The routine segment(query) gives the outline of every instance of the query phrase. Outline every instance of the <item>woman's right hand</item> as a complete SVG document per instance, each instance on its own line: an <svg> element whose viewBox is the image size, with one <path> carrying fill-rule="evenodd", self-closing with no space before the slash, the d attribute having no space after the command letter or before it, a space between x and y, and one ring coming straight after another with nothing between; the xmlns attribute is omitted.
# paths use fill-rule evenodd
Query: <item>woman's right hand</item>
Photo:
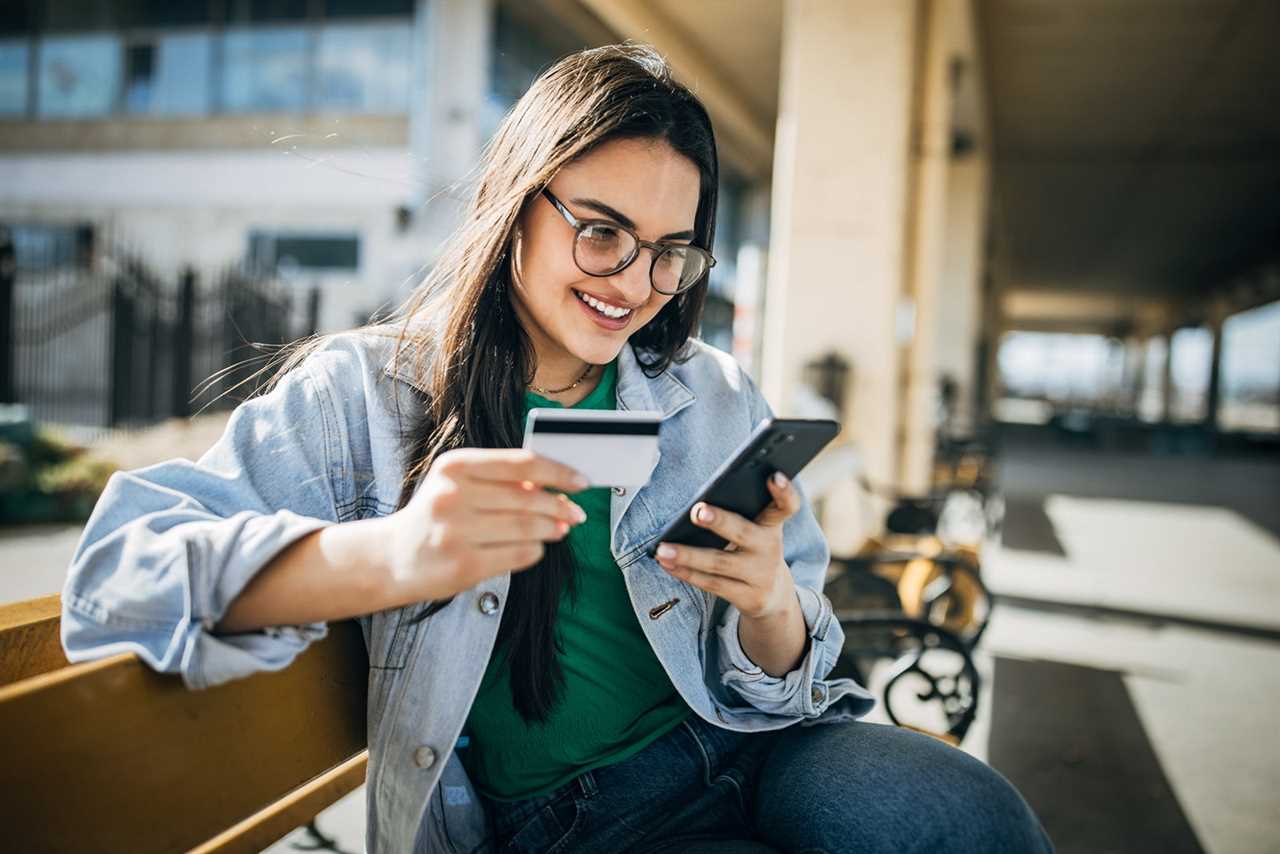
<svg viewBox="0 0 1280 854"><path fill-rule="evenodd" d="M549 493L543 486L576 493L588 484L575 469L524 449L461 448L438 455L407 505L383 519L387 528L385 554L392 581L406 601L443 600L471 587L488 577L532 567L542 559L545 542L561 540L573 525L585 521L585 513L565 495Z"/></svg>

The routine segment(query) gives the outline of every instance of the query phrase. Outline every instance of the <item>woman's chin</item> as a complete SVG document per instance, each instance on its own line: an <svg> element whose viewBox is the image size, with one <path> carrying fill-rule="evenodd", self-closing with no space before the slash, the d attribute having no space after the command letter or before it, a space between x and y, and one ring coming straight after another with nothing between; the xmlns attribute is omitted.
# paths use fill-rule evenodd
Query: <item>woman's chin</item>
<svg viewBox="0 0 1280 854"><path fill-rule="evenodd" d="M613 336L590 336L598 340L590 340L583 338L577 338L566 349L576 357L590 364L605 364L611 361L616 357L627 340L625 336L620 334Z"/></svg>

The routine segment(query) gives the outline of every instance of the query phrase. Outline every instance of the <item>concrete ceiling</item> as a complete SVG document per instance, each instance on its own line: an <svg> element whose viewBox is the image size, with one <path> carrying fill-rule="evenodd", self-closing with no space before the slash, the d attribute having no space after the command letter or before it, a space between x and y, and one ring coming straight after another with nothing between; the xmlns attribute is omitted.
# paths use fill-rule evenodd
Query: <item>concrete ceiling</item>
<svg viewBox="0 0 1280 854"><path fill-rule="evenodd" d="M1009 286L1189 293L1207 289L1280 251L1280 3L1275 0L978 0L980 39L985 58L995 145L994 188L1001 233L1008 242Z"/></svg>
<svg viewBox="0 0 1280 854"><path fill-rule="evenodd" d="M776 123L780 68L782 4L776 0L705 0L690 3L686 0L653 0L650 5L684 32L715 68L721 69L725 78L730 80L758 118L771 127Z"/></svg>
<svg viewBox="0 0 1280 854"><path fill-rule="evenodd" d="M773 141L777 112L783 7L780 0L577 0L580 4L620 38L651 43L665 55L678 77L698 94L712 116L724 161L750 179L765 179L771 170Z"/></svg>

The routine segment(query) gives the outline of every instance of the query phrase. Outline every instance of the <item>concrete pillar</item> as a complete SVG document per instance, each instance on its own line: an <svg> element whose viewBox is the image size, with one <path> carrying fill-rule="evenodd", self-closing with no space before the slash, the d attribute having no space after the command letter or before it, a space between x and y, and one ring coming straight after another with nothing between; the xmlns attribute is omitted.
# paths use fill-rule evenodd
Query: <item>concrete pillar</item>
<svg viewBox="0 0 1280 854"><path fill-rule="evenodd" d="M983 283L985 271L985 247L990 161L985 152L975 152L968 157L951 162L947 180L946 239L945 263L939 296L936 360L940 371L948 373L957 381L958 389L954 426L960 434L971 433L977 420L976 411L979 349L983 318Z"/></svg>
<svg viewBox="0 0 1280 854"><path fill-rule="evenodd" d="M482 110L489 94L494 0L417 0L414 16L414 53L409 120L409 139L414 189L412 198L413 238L429 248L428 264L433 262L440 243L458 226L464 204L473 188L470 181L484 143Z"/></svg>
<svg viewBox="0 0 1280 854"><path fill-rule="evenodd" d="M907 217L907 268L905 282L910 308L915 321L902 376L904 394L897 478L905 489L917 494L928 491L937 434L939 344L950 321L941 311L944 273L947 267L948 191L953 103L948 62L953 54L948 15L958 5L940 0L926 0L920 4L921 55L915 103L912 161L912 188Z"/></svg>
<svg viewBox="0 0 1280 854"><path fill-rule="evenodd" d="M853 364L851 390L842 412L843 441L857 441L868 477L883 483L896 480L900 397L898 388L901 354L894 327L905 276L904 241L908 199L909 148L916 27L915 4L841 0L785 0L784 11L762 372L763 391L781 412L792 411L792 392L805 363L832 349ZM834 550L858 545L839 542L840 520L826 519ZM857 506L852 497L833 497L832 510Z"/></svg>
<svg viewBox="0 0 1280 854"><path fill-rule="evenodd" d="M1136 417L1144 379L1146 344L1145 339L1137 336L1129 336L1123 339L1123 365L1121 383L1118 396L1119 414L1129 417Z"/></svg>
<svg viewBox="0 0 1280 854"><path fill-rule="evenodd" d="M1218 428L1218 412L1220 400L1220 382L1223 347L1223 333L1225 320L1230 308L1218 301L1210 303L1209 313L1206 324L1213 337L1203 422L1204 426L1213 429Z"/></svg>
<svg viewBox="0 0 1280 854"><path fill-rule="evenodd" d="M753 377L759 377L762 355L769 235L770 192L767 183L760 181L749 185L741 210L743 234L736 261L736 285L734 301L733 338L733 354Z"/></svg>

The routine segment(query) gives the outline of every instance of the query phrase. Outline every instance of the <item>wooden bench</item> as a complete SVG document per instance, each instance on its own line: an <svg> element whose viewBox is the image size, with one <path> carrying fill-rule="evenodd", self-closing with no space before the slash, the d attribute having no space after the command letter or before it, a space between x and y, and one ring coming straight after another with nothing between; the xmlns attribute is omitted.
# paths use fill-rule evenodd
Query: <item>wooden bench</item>
<svg viewBox="0 0 1280 854"><path fill-rule="evenodd" d="M52 596L0 607L0 797L0 818L6 850L28 852L154 851L259 852L364 783L368 758L366 730L367 656L359 624L350 620L330 623L328 637L313 644L283 671L258 674L201 691L190 691L177 675L156 673L130 652L76 665L68 663L60 646L60 597Z"/></svg>

